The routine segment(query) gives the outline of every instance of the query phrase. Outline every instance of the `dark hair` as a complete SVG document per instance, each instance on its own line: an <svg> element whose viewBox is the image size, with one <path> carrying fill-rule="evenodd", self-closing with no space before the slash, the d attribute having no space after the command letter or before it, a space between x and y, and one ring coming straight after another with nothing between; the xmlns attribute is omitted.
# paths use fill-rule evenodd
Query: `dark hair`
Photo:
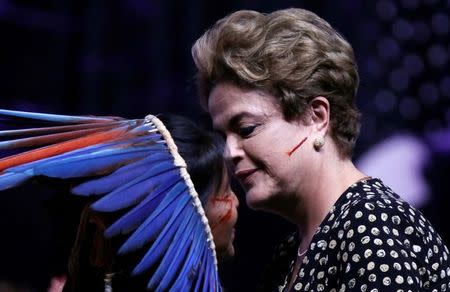
<svg viewBox="0 0 450 292"><path fill-rule="evenodd" d="M189 119L175 115L163 115L159 117L169 131L177 147L180 154L186 162L188 171L203 204L206 202L209 195L216 192L220 186L222 181L223 175L226 169L223 158L224 142L221 136L213 132L207 131L201 128Z"/></svg>
<svg viewBox="0 0 450 292"><path fill-rule="evenodd" d="M139 252L126 257L116 258L116 246L121 243L121 238L106 239L103 234L108 225L121 215L117 213L108 214L95 212L89 208L90 203L83 210L81 217L76 240L73 246L69 261L69 274L63 291L102 291L104 275L108 273L116 272L113 281L114 291L133 291L140 290L146 286L148 279L146 275L130 278L121 271L128 271L131 265L135 263L134 259L142 256ZM217 192L221 184L226 167L223 158L224 142L219 135L203 129L187 118L174 115L162 115L157 116L166 126L178 148L178 151L185 161L194 186L204 207L210 195Z"/></svg>

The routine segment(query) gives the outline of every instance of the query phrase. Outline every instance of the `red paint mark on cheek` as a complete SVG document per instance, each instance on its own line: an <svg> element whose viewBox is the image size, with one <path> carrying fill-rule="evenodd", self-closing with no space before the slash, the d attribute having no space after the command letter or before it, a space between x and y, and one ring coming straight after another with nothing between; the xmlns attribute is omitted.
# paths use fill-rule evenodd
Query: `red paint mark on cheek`
<svg viewBox="0 0 450 292"><path fill-rule="evenodd" d="M306 137L298 143L294 148L287 152L287 155L290 156L306 141L308 137Z"/></svg>
<svg viewBox="0 0 450 292"><path fill-rule="evenodd" d="M217 207L221 207L218 205L226 204L226 206L227 210L222 213L218 218L218 222L210 227L213 229L230 221L232 216L232 209L233 205L232 200L231 198L227 196L228 197L216 197L211 199L212 204Z"/></svg>
<svg viewBox="0 0 450 292"><path fill-rule="evenodd" d="M211 199L212 203L215 205L219 204L220 203L224 203L222 202L226 203L231 204L231 198L227 197L215 197Z"/></svg>
<svg viewBox="0 0 450 292"><path fill-rule="evenodd" d="M220 217L219 225L224 224L230 221L232 214L232 209L230 205L228 209L226 212L223 216Z"/></svg>

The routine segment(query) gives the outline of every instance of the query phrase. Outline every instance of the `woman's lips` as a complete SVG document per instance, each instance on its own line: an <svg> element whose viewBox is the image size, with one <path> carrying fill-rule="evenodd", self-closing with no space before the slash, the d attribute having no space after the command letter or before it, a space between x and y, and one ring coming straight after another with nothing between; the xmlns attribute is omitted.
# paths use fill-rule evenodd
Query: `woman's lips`
<svg viewBox="0 0 450 292"><path fill-rule="evenodd" d="M235 173L235 175L239 181L243 184L247 184L248 183L248 179L251 175L257 171L257 169L251 169L247 170L242 170Z"/></svg>

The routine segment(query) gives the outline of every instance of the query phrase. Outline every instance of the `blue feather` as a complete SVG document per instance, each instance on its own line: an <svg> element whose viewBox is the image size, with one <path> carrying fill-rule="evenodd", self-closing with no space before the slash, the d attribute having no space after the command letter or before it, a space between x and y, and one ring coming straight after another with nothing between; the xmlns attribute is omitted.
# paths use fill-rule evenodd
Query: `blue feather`
<svg viewBox="0 0 450 292"><path fill-rule="evenodd" d="M193 205L188 205L186 209L187 213L186 216L179 218L183 221L181 221L181 225L179 227L175 232L175 236L173 240L174 244L171 245L165 255L169 260L169 264L171 258L170 254L178 249L179 245L183 243L183 242L180 238L187 232L188 234L193 227L192 225L195 217L194 214L196 212L192 212L194 207ZM155 260L151 258L153 253L147 252L144 256L141 261L141 263L145 264L145 262ZM135 271L138 271L138 267L136 267Z"/></svg>
<svg viewBox="0 0 450 292"><path fill-rule="evenodd" d="M209 265L208 266L210 270L210 276L209 278L211 287L213 287L212 291L218 291L218 292L222 291L222 285L221 287L219 276L217 272L216 265L212 262L214 262L214 257L213 259L212 253L209 253L208 257L210 261Z"/></svg>
<svg viewBox="0 0 450 292"><path fill-rule="evenodd" d="M133 136L131 135L139 136L145 133L146 135L154 133L152 132L149 133L148 127L136 126L135 121L124 121L119 124L111 123L99 123L105 127L101 128L96 127L83 129L82 130L53 133L42 135L23 137L16 139L11 139L0 142L0 150L23 148L28 147L43 147L47 145L54 145L76 139L110 131L119 131L117 130L127 131L127 134L123 133L119 136L116 137L112 140L124 139L128 140ZM139 132L138 129L142 129Z"/></svg>
<svg viewBox="0 0 450 292"><path fill-rule="evenodd" d="M209 252L205 254L203 261L204 271L204 275L202 281L202 289L201 291L209 292L210 290L209 280L211 271L211 267L212 263L210 259L210 254Z"/></svg>
<svg viewBox="0 0 450 292"><path fill-rule="evenodd" d="M88 154L96 151L100 151L109 149L120 148L125 148L136 147L136 145L143 144L147 143L156 149L167 149L167 147L164 143L160 143L163 141L161 135L157 133L150 133L144 136L135 137L131 137L125 136L118 140L112 140L114 141L100 143L78 149L73 150L59 155L47 158L36 162L32 162L28 164L24 164L23 166L26 166L33 163L38 163L41 161L47 161L58 160L62 158L66 158L71 156L84 154ZM22 167L20 164L17 168ZM126 125L121 128L127 127Z"/></svg>
<svg viewBox="0 0 450 292"><path fill-rule="evenodd" d="M181 268L174 283L173 284L173 280L168 277L164 277L161 281L160 286L165 289L172 284L171 290L176 291L187 291L183 287L192 285L192 279L196 276L196 272L194 267L196 262L198 262L199 258L202 254L203 249L207 243L205 236L204 226L200 225L194 232L193 238L194 240L188 254L187 254L185 263Z"/></svg>
<svg viewBox="0 0 450 292"><path fill-rule="evenodd" d="M155 285L160 282L163 275L167 272L169 267L174 260L182 260L176 257L180 252L186 250L186 245L190 244L187 241L194 228L196 221L194 213L190 211L184 219L176 232L171 244L168 248L159 264L156 272L152 276L148 284L148 288L154 288ZM153 257L152 253L148 252L141 261L138 266L135 267L133 275L138 273L136 272L141 272L140 264L148 264L148 262L152 263L156 260Z"/></svg>
<svg viewBox="0 0 450 292"><path fill-rule="evenodd" d="M156 291L169 291L169 287L172 282L177 280L174 280L179 277L179 275L183 272L182 268L180 271L180 266L184 267L189 256L192 252L194 248L194 244L191 239L189 246L183 249L180 249L180 252L176 256L178 257L172 261L172 262L165 273L158 275L162 277L158 284ZM172 291L178 291L173 289ZM155 277L156 279L156 274Z"/></svg>
<svg viewBox="0 0 450 292"><path fill-rule="evenodd" d="M94 117L82 116L59 115L51 114L39 113L20 111L8 110L0 109L0 117L9 117L22 118L49 122L64 123L78 123L101 122L108 122L117 120L118 119Z"/></svg>
<svg viewBox="0 0 450 292"><path fill-rule="evenodd" d="M72 156L79 155L89 154L94 153L101 153L102 151L106 151L110 149L132 148L140 146L146 146L150 147L155 151L168 149L166 148L168 147L161 143L156 142L161 140L161 135L152 133L145 136L137 137L126 137L121 140L116 140L109 142L101 143L86 147L82 148L59 155L56 160L63 158L65 159Z"/></svg>
<svg viewBox="0 0 450 292"><path fill-rule="evenodd" d="M191 199L190 195L187 193L185 193L180 196L180 198L176 204L177 206L172 214L170 219L159 234L158 236L139 264L137 265L132 273L139 274L144 271L150 267L159 259L163 256L169 245L169 242L173 241L174 237L179 229L179 227L183 222L187 214L192 211L192 206L188 204Z"/></svg>
<svg viewBox="0 0 450 292"><path fill-rule="evenodd" d="M32 172L15 173L11 172L6 172L0 175L0 190L5 190L16 186L24 182L33 176Z"/></svg>
<svg viewBox="0 0 450 292"><path fill-rule="evenodd" d="M205 284L204 282L205 280L206 268L207 270L206 264L206 260L209 254L209 250L206 248L201 256L200 260L198 263L198 278L197 276L195 287L193 291L203 291L202 288L204 288Z"/></svg>
<svg viewBox="0 0 450 292"><path fill-rule="evenodd" d="M169 269L172 267L179 267L181 263L185 260L185 255L188 251L192 244L192 237L191 235L199 223L195 215L190 215L188 220L184 220L182 227L180 227L176 234L172 244L166 252L157 269L151 278L147 286L148 288L153 289L160 284L163 277L167 274L172 277L180 272L177 270ZM147 253L140 263L133 272L133 275L140 267L141 263L145 263L146 261L151 260L151 254Z"/></svg>
<svg viewBox="0 0 450 292"><path fill-rule="evenodd" d="M212 291L213 289L211 281L211 277L214 272L213 270L214 266L211 259L210 254L208 254L205 259L205 264L206 272L204 280L205 282L203 283L205 283L203 291L208 292Z"/></svg>
<svg viewBox="0 0 450 292"><path fill-rule="evenodd" d="M164 197L168 189L172 187L176 183L182 179L179 175L173 175L173 181L167 182L158 186L157 188L140 203L130 211L124 215L108 228L104 233L106 237L110 237L114 236L118 234L125 234L135 229L153 212Z"/></svg>
<svg viewBox="0 0 450 292"><path fill-rule="evenodd" d="M203 247L203 252L197 263L196 272L198 273L198 277L196 279L195 287L193 291L222 291L222 289L214 260L213 254L208 245Z"/></svg>
<svg viewBox="0 0 450 292"><path fill-rule="evenodd" d="M142 202L131 211L126 214L116 221L109 227L104 231L104 236L108 238L115 236L119 234L126 234L134 230L143 223L148 216L153 212L163 199L165 194L164 191L158 191L151 195L152 200L147 200Z"/></svg>
<svg viewBox="0 0 450 292"><path fill-rule="evenodd" d="M122 163L138 158L144 157L151 153L148 147L138 147L140 148L110 149L100 152L102 153L96 152L80 156L70 157L40 164L34 167L34 171L36 175L42 175L59 178L72 178L93 175Z"/></svg>
<svg viewBox="0 0 450 292"><path fill-rule="evenodd" d="M157 130L156 126L153 124L147 123L143 123L134 129L129 132L132 133L138 133L145 132L150 133Z"/></svg>
<svg viewBox="0 0 450 292"><path fill-rule="evenodd" d="M53 169L41 162L34 162L27 165L23 165L19 168L20 167L13 167L6 170L3 175L0 175L0 189L2 190L14 187L22 183L28 179L34 176L39 175L46 175L50 177L60 177L57 173L52 175L52 171L56 171ZM13 182L11 174L16 174L16 178L22 177L23 179ZM126 159L128 160L135 156L140 156L143 154L137 153L132 156L127 156ZM86 174L95 171L95 168L85 169ZM78 194L77 191L78 191L75 187L76 192L74 194L84 195L80 190ZM125 157L115 157L124 161ZM115 161L117 165L117 160L110 160L109 164ZM44 164L43 169L40 169L40 164ZM89 161L90 165L96 162L94 161ZM105 161L106 157L102 162L108 165ZM89 167L89 164L86 164L85 167ZM26 173L26 175L20 175L21 173L24 174ZM36 168L31 167L36 165ZM97 167L101 167L98 164ZM60 173L61 176L64 173ZM89 193L85 195L90 195ZM106 169L106 165L104 168Z"/></svg>
<svg viewBox="0 0 450 292"><path fill-rule="evenodd" d="M0 131L0 136L9 137L23 135L24 139L9 140L0 142L0 146L9 147L13 144L36 146L58 138L63 142L69 135L60 135L46 137L38 136L47 133L68 133L77 129L97 129L101 132L101 127L115 127L115 123L128 132L113 141L101 143L7 169L0 176L0 190L15 186L35 175L43 175L60 178L81 177L95 175L103 175L77 186L72 191L79 195L92 195L107 194L90 207L96 211L111 212L134 206L129 211L110 226L105 232L105 236L109 237L134 231L120 248L119 254L123 254L143 246L147 243L152 242L151 246L133 270L133 274L139 274L157 264L157 269L148 282L148 287L161 291L185 291L195 289L195 291L221 291L212 253L207 242L203 223L193 204L185 183L173 162L166 143L152 123L144 123L144 120L121 120L109 117L103 118L46 114L4 110L0 110L0 120L26 119L30 120L55 123L57 127L51 127L6 131Z"/></svg>
<svg viewBox="0 0 450 292"><path fill-rule="evenodd" d="M187 251L187 254L183 255L176 254L170 265L167 269L167 272L159 275L164 277L159 281L158 290L163 291L186 291L180 289L184 285L192 285L192 278L187 274L193 272L192 267L193 262L198 260L200 246L206 243L206 240L200 236L200 238L196 236L200 231L203 235L204 227L200 220L197 220L194 227L187 240L188 244L180 248L184 251Z"/></svg>
<svg viewBox="0 0 450 292"><path fill-rule="evenodd" d="M86 196L102 194L112 191L121 185L143 174L152 164L173 159L169 152L165 152L161 153L157 152L158 153L151 153L147 158L131 163L120 168L111 174L110 175L81 184L71 190L75 195L82 195Z"/></svg>
<svg viewBox="0 0 450 292"><path fill-rule="evenodd" d="M193 289L191 289L193 285L193 280L192 278L188 276L183 278L180 277L176 279L174 284L170 289L173 291L190 291Z"/></svg>
<svg viewBox="0 0 450 292"><path fill-rule="evenodd" d="M175 204L170 204L163 212L159 212L158 216L154 217L150 226L145 224L149 221L148 219L142 224L139 227L128 239L122 246L119 250L118 254L124 254L142 247L146 243L154 240L158 237L161 231L170 219L171 215L175 208ZM147 227L144 230L143 226Z"/></svg>
<svg viewBox="0 0 450 292"><path fill-rule="evenodd" d="M81 130L92 129L98 129L99 131L103 128L110 128L114 126L120 126L127 123L126 119L121 121L110 122L104 123L90 123L70 125L54 126L47 127L27 128L23 128L11 130L0 130L0 137L4 138L5 137L9 137L20 136L22 137L29 136L27 137L48 134L61 133Z"/></svg>
<svg viewBox="0 0 450 292"><path fill-rule="evenodd" d="M101 153L101 151L108 151L111 147L111 149L120 148L129 148L134 147L133 144L136 143L140 143L144 142L148 139L151 140L154 135L151 136L141 137L124 140L102 143L82 148L58 155L43 159L9 168L6 170L17 172L24 171L38 165L45 164L43 163L57 162L61 160L73 157L82 157L83 155L95 153ZM161 151L165 151L167 148L167 146L161 143L155 143L150 145L152 151L156 152ZM161 135L157 135L155 139L159 139Z"/></svg>
<svg viewBox="0 0 450 292"><path fill-rule="evenodd" d="M171 179L173 174L170 170L176 169L172 162L160 162L148 170L142 175L123 185L107 195L106 195L94 203L91 208L97 211L108 212L116 211L130 206L141 200L143 196L145 196L158 185L162 183L167 179Z"/></svg>
<svg viewBox="0 0 450 292"><path fill-rule="evenodd" d="M153 239L155 234L157 234L164 226L170 217L171 214L175 208L175 204L173 204L173 201L178 198L179 194L186 190L186 186L183 182L179 182L170 190L155 211L146 220L128 239L122 246L119 250L119 254L123 254L136 249L142 246L146 243Z"/></svg>

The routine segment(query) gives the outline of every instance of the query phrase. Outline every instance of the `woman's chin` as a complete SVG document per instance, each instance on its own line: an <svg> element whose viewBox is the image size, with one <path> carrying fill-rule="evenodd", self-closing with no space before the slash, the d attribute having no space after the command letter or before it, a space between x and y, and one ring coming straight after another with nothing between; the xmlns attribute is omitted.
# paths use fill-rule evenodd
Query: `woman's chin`
<svg viewBox="0 0 450 292"><path fill-rule="evenodd" d="M234 246L231 244L228 248L220 250L217 250L217 258L219 262L224 262L234 257L235 253Z"/></svg>
<svg viewBox="0 0 450 292"><path fill-rule="evenodd" d="M264 207L267 203L268 199L264 194L253 189L250 189L246 194L246 202L248 207L254 210L258 210L265 209Z"/></svg>

